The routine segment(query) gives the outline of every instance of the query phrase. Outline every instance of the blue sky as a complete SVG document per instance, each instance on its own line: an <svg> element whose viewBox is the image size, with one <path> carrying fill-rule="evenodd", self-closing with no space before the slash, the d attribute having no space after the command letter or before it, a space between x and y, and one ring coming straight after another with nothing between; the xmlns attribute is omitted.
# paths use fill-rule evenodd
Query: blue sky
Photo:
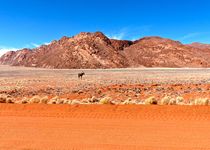
<svg viewBox="0 0 210 150"><path fill-rule="evenodd" d="M147 36L160 36L180 41L184 43L199 42L210 43L210 2L202 0L197 1L193 0L130 0L72 0L74 1L66 0L0 0L0 49L14 49L26 47L32 48L44 43L48 43L53 40L61 38L63 36L71 36L77 34L82 31L90 31L88 32L101 31L110 37L120 39L128 39L132 40Z"/></svg>

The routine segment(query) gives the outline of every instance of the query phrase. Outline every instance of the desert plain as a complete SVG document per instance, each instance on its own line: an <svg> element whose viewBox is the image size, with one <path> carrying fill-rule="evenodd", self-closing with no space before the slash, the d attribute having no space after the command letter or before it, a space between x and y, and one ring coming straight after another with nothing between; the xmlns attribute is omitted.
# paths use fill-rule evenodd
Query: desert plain
<svg viewBox="0 0 210 150"><path fill-rule="evenodd" d="M210 69L195 69L184 68L180 69L166 68L155 68L151 69L143 68L116 69L76 70L69 70L29 68L22 67L0 66L0 92L1 96L0 113L0 150L68 150L93 149L98 150L113 149L130 150L128 149L157 150L205 150L210 149L210 109L208 100L210 97ZM151 98L157 102L146 105L145 101ZM166 98L176 103L162 103L162 99ZM82 71L86 72L82 80L77 76ZM3 101L6 96L10 101ZM205 99L205 103L201 102Z"/></svg>

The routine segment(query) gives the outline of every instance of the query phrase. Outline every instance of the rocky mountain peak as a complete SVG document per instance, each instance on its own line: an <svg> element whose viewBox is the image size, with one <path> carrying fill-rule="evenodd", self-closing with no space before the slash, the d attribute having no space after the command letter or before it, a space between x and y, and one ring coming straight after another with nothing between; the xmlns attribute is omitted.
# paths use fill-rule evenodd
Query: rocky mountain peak
<svg viewBox="0 0 210 150"><path fill-rule="evenodd" d="M72 37L63 36L60 40L56 40L52 41L49 45L44 45L34 49L24 49L17 51L13 52L9 52L4 55L0 58L0 64L23 66L31 67L56 68L67 68L76 69L85 68L106 68L149 67L210 67L210 50L208 49L209 45L200 44L196 43L189 45L185 45L177 41L165 38L155 36L145 37L135 41L110 39L101 32L82 32L77 35Z"/></svg>

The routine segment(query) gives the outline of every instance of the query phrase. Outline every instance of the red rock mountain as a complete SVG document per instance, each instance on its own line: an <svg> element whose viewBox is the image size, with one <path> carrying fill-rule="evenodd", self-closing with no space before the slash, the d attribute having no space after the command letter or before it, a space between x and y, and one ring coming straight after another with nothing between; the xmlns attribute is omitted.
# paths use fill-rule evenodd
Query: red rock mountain
<svg viewBox="0 0 210 150"><path fill-rule="evenodd" d="M0 58L0 64L8 65L21 66L33 67L54 68L101 68L144 67L210 67L210 49L203 49L190 45L184 45L179 42L168 39L157 37L146 37L136 41L115 40L107 38L103 33L99 32L93 33L88 33L84 32L72 37L64 37L57 41L53 41L48 45L42 45L41 47L33 49L25 49L14 52L9 52L4 55Z"/></svg>
<svg viewBox="0 0 210 150"><path fill-rule="evenodd" d="M157 37L146 37L139 40L135 41L133 45L124 49L124 54L129 61L129 64L133 66L142 65L146 67L198 67L209 67L210 65L210 51L206 51L200 50L190 46L183 45L182 43L168 39Z"/></svg>
<svg viewBox="0 0 210 150"><path fill-rule="evenodd" d="M210 44L205 44L196 42L188 45L191 46L195 48L204 49L210 49Z"/></svg>

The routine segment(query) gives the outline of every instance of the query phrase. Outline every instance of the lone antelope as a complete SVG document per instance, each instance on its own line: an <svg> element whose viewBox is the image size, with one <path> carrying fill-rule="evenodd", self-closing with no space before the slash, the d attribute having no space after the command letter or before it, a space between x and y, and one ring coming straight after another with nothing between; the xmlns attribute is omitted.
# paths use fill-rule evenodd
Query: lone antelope
<svg viewBox="0 0 210 150"><path fill-rule="evenodd" d="M82 79L82 77L86 74L83 72L79 73L78 74L78 78L81 79Z"/></svg>

